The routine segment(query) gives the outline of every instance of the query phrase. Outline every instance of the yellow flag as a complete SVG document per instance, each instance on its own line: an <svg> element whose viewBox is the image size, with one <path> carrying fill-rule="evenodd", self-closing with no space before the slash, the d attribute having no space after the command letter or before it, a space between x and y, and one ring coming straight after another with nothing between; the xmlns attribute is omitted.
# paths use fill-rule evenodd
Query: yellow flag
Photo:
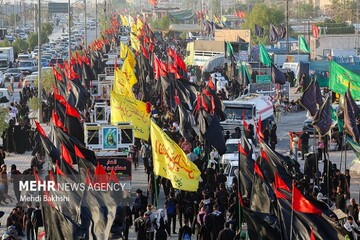
<svg viewBox="0 0 360 240"><path fill-rule="evenodd" d="M140 43L139 39L135 36L137 35L131 34L130 35L131 47L137 52L141 51L140 50Z"/></svg>
<svg viewBox="0 0 360 240"><path fill-rule="evenodd" d="M131 33L134 33L135 35L135 37L138 33L137 25L134 23L132 23L131 26Z"/></svg>
<svg viewBox="0 0 360 240"><path fill-rule="evenodd" d="M130 86L129 82L126 77L121 70L117 68L114 73L114 80L113 91L118 94L121 94L132 98L136 98L135 97L132 91L132 86Z"/></svg>
<svg viewBox="0 0 360 240"><path fill-rule="evenodd" d="M188 191L197 191L200 177L200 172L196 165L188 159L186 155L182 149L154 122L150 121L151 128L150 128L152 148L153 158L154 174L169 178L174 188L183 190Z"/></svg>
<svg viewBox="0 0 360 240"><path fill-rule="evenodd" d="M120 15L120 16L123 26L129 26L129 23L127 17L123 15Z"/></svg>
<svg viewBox="0 0 360 240"><path fill-rule="evenodd" d="M134 69L136 64L136 61L134 52L129 48L128 49L127 60L128 60L132 68Z"/></svg>
<svg viewBox="0 0 360 240"><path fill-rule="evenodd" d="M128 49L129 49L127 45L122 42L120 42L120 57L121 59L125 59L127 55Z"/></svg>
<svg viewBox="0 0 360 240"><path fill-rule="evenodd" d="M134 137L142 139L148 141L149 137L150 121L150 114L146 110L146 105L144 102L137 100L133 98L118 94L112 91L110 97L111 119L111 123L115 124L119 122L130 122L134 127Z"/></svg>
<svg viewBox="0 0 360 240"><path fill-rule="evenodd" d="M143 25L144 25L140 18L137 18L137 24L136 22L137 32L138 36L140 34L142 29L143 29Z"/></svg>
<svg viewBox="0 0 360 240"><path fill-rule="evenodd" d="M133 86L133 85L137 83L137 79L136 77L133 69L130 62L127 57L124 61L122 67L122 71L126 79L127 80L130 87L131 90Z"/></svg>

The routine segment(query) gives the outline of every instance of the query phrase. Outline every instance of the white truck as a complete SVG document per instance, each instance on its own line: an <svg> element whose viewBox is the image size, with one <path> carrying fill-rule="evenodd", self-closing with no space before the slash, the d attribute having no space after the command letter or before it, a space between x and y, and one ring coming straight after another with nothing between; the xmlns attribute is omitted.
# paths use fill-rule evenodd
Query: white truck
<svg viewBox="0 0 360 240"><path fill-rule="evenodd" d="M0 70L4 72L5 71L6 71L9 65L9 62L12 61L13 63L14 59L14 51L13 47L0 47Z"/></svg>
<svg viewBox="0 0 360 240"><path fill-rule="evenodd" d="M221 124L223 131L228 131L233 132L236 127L241 127L243 124L243 118L249 124L256 125L254 124L260 116L264 127L270 122L270 121L274 119L273 104L269 98L271 97L260 94L247 94L230 101L228 100L222 102L224 106L224 112L226 115L225 121L222 121Z"/></svg>

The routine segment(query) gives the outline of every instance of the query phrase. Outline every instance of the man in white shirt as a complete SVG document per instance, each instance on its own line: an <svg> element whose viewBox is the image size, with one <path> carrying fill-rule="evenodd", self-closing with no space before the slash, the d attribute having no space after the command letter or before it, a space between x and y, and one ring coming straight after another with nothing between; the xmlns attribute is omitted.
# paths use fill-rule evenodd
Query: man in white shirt
<svg viewBox="0 0 360 240"><path fill-rule="evenodd" d="M356 240L358 239L358 235L360 232L360 230L358 226L355 221L354 221L352 216L348 216L347 220L344 225L345 230L347 231L350 236L350 239Z"/></svg>

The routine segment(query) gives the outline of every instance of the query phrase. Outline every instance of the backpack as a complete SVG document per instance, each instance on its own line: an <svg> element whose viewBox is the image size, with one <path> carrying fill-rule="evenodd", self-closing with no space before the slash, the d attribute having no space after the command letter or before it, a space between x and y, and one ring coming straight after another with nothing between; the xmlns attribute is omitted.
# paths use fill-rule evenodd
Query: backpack
<svg viewBox="0 0 360 240"><path fill-rule="evenodd" d="M174 200L170 198L167 202L166 206L166 210L168 215L174 215L176 212L176 208Z"/></svg>
<svg viewBox="0 0 360 240"><path fill-rule="evenodd" d="M191 240L191 237L190 233L186 232L184 232L182 236L181 240Z"/></svg>
<svg viewBox="0 0 360 240"><path fill-rule="evenodd" d="M146 145L145 146L145 150L144 157L146 158L150 158L151 154L151 151L150 146Z"/></svg>

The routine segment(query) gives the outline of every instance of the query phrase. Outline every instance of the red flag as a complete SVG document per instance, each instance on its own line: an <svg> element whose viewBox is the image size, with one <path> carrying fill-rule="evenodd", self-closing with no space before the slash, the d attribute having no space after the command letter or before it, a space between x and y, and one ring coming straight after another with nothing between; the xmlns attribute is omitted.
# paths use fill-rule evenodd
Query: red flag
<svg viewBox="0 0 360 240"><path fill-rule="evenodd" d="M310 239L311 240L316 240L315 235L313 230L314 230L311 226Z"/></svg>
<svg viewBox="0 0 360 240"><path fill-rule="evenodd" d="M259 139L262 139L260 140L264 139L263 130L261 116L260 114L257 125L257 132Z"/></svg>
<svg viewBox="0 0 360 240"><path fill-rule="evenodd" d="M149 59L149 55L147 50L146 49L143 45L139 46L141 47L141 51L143 55L146 59Z"/></svg>
<svg viewBox="0 0 360 240"><path fill-rule="evenodd" d="M64 125L63 122L62 123L57 113L53 110L52 111L52 121L54 125L54 126L58 127L64 131L66 132L67 130Z"/></svg>
<svg viewBox="0 0 360 240"><path fill-rule="evenodd" d="M95 178L95 182L100 183L108 183L108 177L107 173L103 167L103 166L99 164L101 163L98 163L95 169L95 173L94 174Z"/></svg>
<svg viewBox="0 0 360 240"><path fill-rule="evenodd" d="M81 151L77 146L75 143L74 146L75 155L80 158L85 159L85 157Z"/></svg>
<svg viewBox="0 0 360 240"><path fill-rule="evenodd" d="M169 63L168 62L168 66L169 72L174 74L175 79L180 79L181 77L179 74L177 69L173 64Z"/></svg>
<svg viewBox="0 0 360 240"><path fill-rule="evenodd" d="M241 19L245 18L246 14L244 11L236 11L235 15L239 18Z"/></svg>
<svg viewBox="0 0 360 240"><path fill-rule="evenodd" d="M243 125L245 130L248 130L249 128L249 124L246 122L245 117L245 113L243 110L242 115Z"/></svg>
<svg viewBox="0 0 360 240"><path fill-rule="evenodd" d="M84 54L82 57L82 62L86 64L86 65L90 65L90 61L88 57Z"/></svg>
<svg viewBox="0 0 360 240"><path fill-rule="evenodd" d="M81 117L79 112L68 103L66 101L66 114L79 119Z"/></svg>
<svg viewBox="0 0 360 240"><path fill-rule="evenodd" d="M65 174L60 168L58 164L58 161L56 161L55 166L55 173L58 175L67 176Z"/></svg>
<svg viewBox="0 0 360 240"><path fill-rule="evenodd" d="M153 71L154 69L154 78L158 80L160 79L160 61L154 53Z"/></svg>
<svg viewBox="0 0 360 240"><path fill-rule="evenodd" d="M260 176L260 177L264 179L264 176L258 164L255 162L254 165L254 173L255 173Z"/></svg>
<svg viewBox="0 0 360 240"><path fill-rule="evenodd" d="M62 81L63 79L62 78L62 74L60 73L53 67L52 69L56 80Z"/></svg>
<svg viewBox="0 0 360 240"><path fill-rule="evenodd" d="M111 181L115 183L118 183L119 181L119 180L113 168L112 168L110 173L109 182L111 182Z"/></svg>
<svg viewBox="0 0 360 240"><path fill-rule="evenodd" d="M215 90L216 89L214 84L212 80L210 79L208 82L208 86L213 90Z"/></svg>
<svg viewBox="0 0 360 240"><path fill-rule="evenodd" d="M54 99L58 101L60 101L58 102L62 104L62 105L66 106L67 101L65 99L63 96L55 92L54 93Z"/></svg>
<svg viewBox="0 0 360 240"><path fill-rule="evenodd" d="M261 149L260 155L262 159L267 160L265 161L269 161L269 160L265 152L266 151L264 151Z"/></svg>
<svg viewBox="0 0 360 240"><path fill-rule="evenodd" d="M277 189L283 189L289 192L291 192L291 191L282 178L276 173L274 173L274 183Z"/></svg>
<svg viewBox="0 0 360 240"><path fill-rule="evenodd" d="M321 215L322 213L321 211L302 195L300 191L296 188L295 184L293 181L292 188L292 206L293 210L298 211L303 213L307 213Z"/></svg>
<svg viewBox="0 0 360 240"><path fill-rule="evenodd" d="M274 189L275 197L278 199L288 199L290 198L285 195L285 194L280 191L275 187Z"/></svg>
<svg viewBox="0 0 360 240"><path fill-rule="evenodd" d="M158 5L158 1L156 0L148 0L149 3L154 6Z"/></svg>
<svg viewBox="0 0 360 240"><path fill-rule="evenodd" d="M312 25L312 35L316 38L318 38L319 34L319 29L313 22Z"/></svg>
<svg viewBox="0 0 360 240"><path fill-rule="evenodd" d="M174 55L175 53L174 58L174 65L181 68L181 69L185 71L187 70L186 65L182 58L175 52Z"/></svg>
<svg viewBox="0 0 360 240"><path fill-rule="evenodd" d="M77 62L81 67L82 64L82 58L78 53L78 51L76 51L76 54L75 52Z"/></svg>
<svg viewBox="0 0 360 240"><path fill-rule="evenodd" d="M246 151L239 142L238 147L239 153L244 154L242 155L248 156L248 152L246 152Z"/></svg>
<svg viewBox="0 0 360 240"><path fill-rule="evenodd" d="M169 57L174 58L176 53L172 48L168 48L167 50L168 56L171 56Z"/></svg>
<svg viewBox="0 0 360 240"><path fill-rule="evenodd" d="M47 138L47 136L44 130L41 126L37 121L35 121L36 127L38 132L43 136Z"/></svg>
<svg viewBox="0 0 360 240"><path fill-rule="evenodd" d="M69 152L65 145L62 142L61 147L62 158L72 167L73 162L72 160Z"/></svg>

